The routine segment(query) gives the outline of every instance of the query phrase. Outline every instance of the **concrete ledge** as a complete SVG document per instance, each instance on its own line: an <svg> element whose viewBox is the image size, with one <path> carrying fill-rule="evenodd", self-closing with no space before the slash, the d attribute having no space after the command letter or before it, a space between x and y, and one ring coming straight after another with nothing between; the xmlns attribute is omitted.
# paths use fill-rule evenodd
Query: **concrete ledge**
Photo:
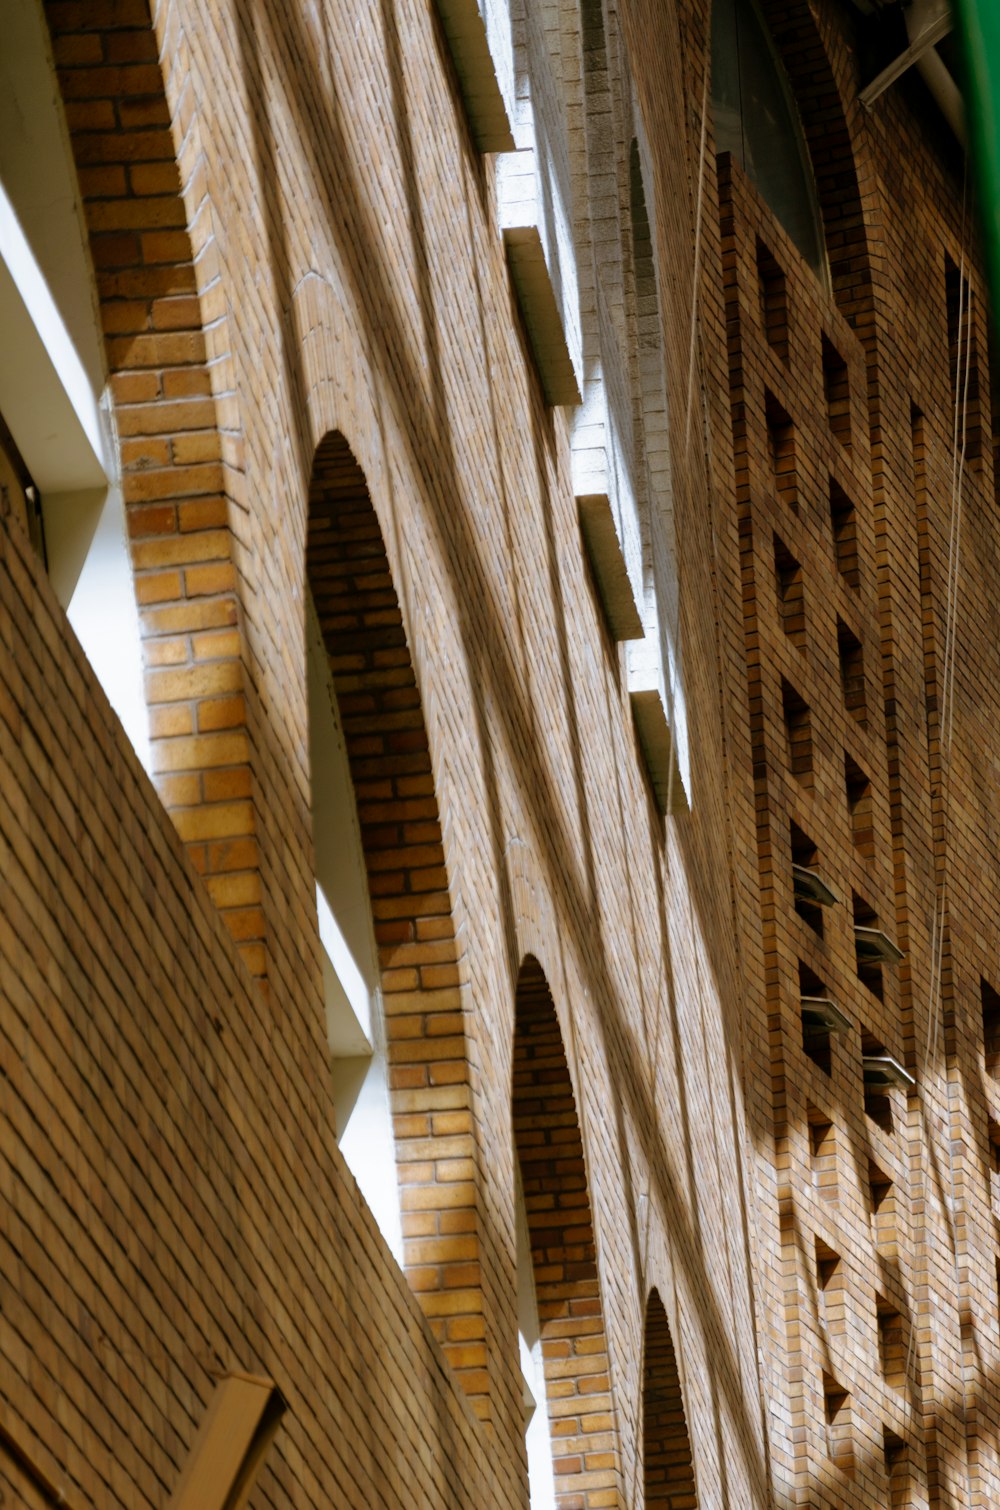
<svg viewBox="0 0 1000 1510"><path fill-rule="evenodd" d="M437 0L437 6L458 77L468 118L477 147L482 152L505 152L514 150L515 143L507 104L488 35L486 20L475 0Z"/></svg>
<svg viewBox="0 0 1000 1510"><path fill-rule="evenodd" d="M547 264L539 229L534 225L504 227L503 234L508 262L535 356L547 402L552 405L579 405L582 397L565 333L560 309Z"/></svg>
<svg viewBox="0 0 1000 1510"><path fill-rule="evenodd" d="M581 532L609 628L615 641L640 639L645 633L633 592L608 496L598 493L579 496L577 502Z"/></svg>
<svg viewBox="0 0 1000 1510"><path fill-rule="evenodd" d="M4 333L4 349L17 355L0 370L0 408L35 483L43 493L69 491L84 487L105 489L115 468L109 455L98 402L83 364L6 193L0 183L0 326Z"/></svg>
<svg viewBox="0 0 1000 1510"><path fill-rule="evenodd" d="M674 740L661 694L658 689L631 691L630 696L633 713L642 751L661 812L675 816L689 811L688 799L677 760Z"/></svg>

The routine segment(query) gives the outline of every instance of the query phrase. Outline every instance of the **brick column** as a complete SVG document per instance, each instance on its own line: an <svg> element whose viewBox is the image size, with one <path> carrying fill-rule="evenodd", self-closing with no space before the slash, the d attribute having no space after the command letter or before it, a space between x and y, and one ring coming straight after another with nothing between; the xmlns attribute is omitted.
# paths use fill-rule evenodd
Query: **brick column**
<svg viewBox="0 0 1000 1510"><path fill-rule="evenodd" d="M188 214L153 26L146 0L81 5L54 0L45 7L87 223L120 448L122 483L143 641L154 772L159 792L253 974L265 974L264 926L246 722L245 681L231 534L228 474L237 440L221 431L204 328L205 313L188 228Z"/></svg>

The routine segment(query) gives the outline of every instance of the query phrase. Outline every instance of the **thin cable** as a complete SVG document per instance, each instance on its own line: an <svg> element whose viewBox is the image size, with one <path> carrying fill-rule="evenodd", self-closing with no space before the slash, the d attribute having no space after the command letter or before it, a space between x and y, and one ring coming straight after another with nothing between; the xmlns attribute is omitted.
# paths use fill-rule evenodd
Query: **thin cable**
<svg viewBox="0 0 1000 1510"><path fill-rule="evenodd" d="M760 1426L766 1481L772 1482L771 1435L766 1406L766 1383L769 1371L762 1340L760 1308L767 1303L757 1294L756 1281L763 1273L758 1203L750 1198L749 1180L757 1165L747 1105L741 1101L743 1132L739 1177L744 1196L742 1207L749 1250L749 1313L755 1351L756 1375L760 1385ZM697 361L697 319L699 303L703 209L708 162L707 143L711 73L711 51L709 47L702 95L695 219L694 258L683 453L686 465L690 459L691 429ZM711 477L714 448L711 412L703 382L699 387L702 411L702 432L706 485ZM739 910L734 887L731 880L730 899L734 921L734 943L738 979L747 979L740 928L736 926ZM714 507L709 495L708 517L711 539L712 579L718 594L720 552ZM720 719L725 761L731 760L732 744L726 697L720 695ZM732 773L727 771L723 785L723 801L729 816L729 834L735 832L732 810ZM721 689L724 658L719 640L721 633L721 616L716 613L716 649ZM741 1042L739 1091L747 1068L743 1059ZM689 920L693 927L692 898L688 892ZM698 969L698 996L702 999L702 973ZM740 109L741 132L744 117Z"/></svg>
<svg viewBox="0 0 1000 1510"><path fill-rule="evenodd" d="M930 993L927 1041L928 1067L935 1062L943 1031L943 970L948 900L948 862L950 819L950 764L954 722L954 696L961 567L964 473L968 432L968 402L971 372L973 300L970 285L966 304L965 245L967 206L967 161L963 184L957 325L952 438L952 455L944 632L941 673L941 698L938 720L938 768L940 823L940 871L932 926ZM951 1131L951 1084L946 1067L944 1129L949 1171L952 1255L956 1294L960 1293L960 1268L955 1204L957 1193ZM968 1394L967 1366L964 1344L961 1349L962 1413L968 1503L973 1503L967 1398ZM914 1345L914 1329L911 1324L904 1375L909 1378ZM918 1093L927 1127L929 1108L921 1087Z"/></svg>
<svg viewBox="0 0 1000 1510"><path fill-rule="evenodd" d="M710 83L710 66L706 70L701 106L701 120L698 161L698 185L696 199L692 294L688 360L688 374L684 442L684 452L687 457L689 445L695 369L698 296L698 285L705 175L705 149L708 119L708 99Z"/></svg>

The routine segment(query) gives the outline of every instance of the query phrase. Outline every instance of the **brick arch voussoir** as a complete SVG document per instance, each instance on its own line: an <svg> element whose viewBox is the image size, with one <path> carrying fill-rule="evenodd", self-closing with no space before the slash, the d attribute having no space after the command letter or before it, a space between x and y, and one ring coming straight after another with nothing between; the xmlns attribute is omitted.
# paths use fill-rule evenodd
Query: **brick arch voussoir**
<svg viewBox="0 0 1000 1510"><path fill-rule="evenodd" d="M266 974L265 935L247 727L244 658L230 524L233 466L213 389L204 305L214 294L199 286L186 195L174 139L182 135L167 102L158 43L147 0L98 0L89 4L45 0L45 9L86 222L118 439L123 494L144 653L154 773L161 796L253 974Z"/></svg>
<svg viewBox="0 0 1000 1510"><path fill-rule="evenodd" d="M643 1461L646 1510L697 1510L698 1502L692 1451L678 1367L668 1319L659 1294L654 1288L647 1301L643 1356Z"/></svg>
<svg viewBox="0 0 1000 1510"><path fill-rule="evenodd" d="M478 1413L488 1415L488 1383L483 1318L476 1138L469 1040L460 985L459 961L429 744L416 676L381 527L363 472L342 434L328 434L316 449L310 488L305 567L329 659L356 800L380 968L407 1274L432 1326Z"/></svg>
<svg viewBox="0 0 1000 1510"><path fill-rule="evenodd" d="M512 1124L530 1237L556 1473L557 1502L561 1509L621 1504L620 1465L609 1371L609 1360L583 1143L569 1066L551 992L539 962L529 955L522 964L517 983L513 1055Z"/></svg>
<svg viewBox="0 0 1000 1510"><path fill-rule="evenodd" d="M858 148L862 108L853 97L856 82L854 60L845 40L828 27L823 31L807 0L761 0L765 16L791 82L809 148L818 193L835 300L842 313L864 341L871 333L875 286L869 239L873 217L866 213L866 201L874 194L874 181Z"/></svg>

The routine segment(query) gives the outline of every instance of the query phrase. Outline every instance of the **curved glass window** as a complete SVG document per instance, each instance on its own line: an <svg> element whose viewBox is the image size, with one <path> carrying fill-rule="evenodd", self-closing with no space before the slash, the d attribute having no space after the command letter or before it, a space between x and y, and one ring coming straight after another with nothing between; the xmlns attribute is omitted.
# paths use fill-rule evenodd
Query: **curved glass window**
<svg viewBox="0 0 1000 1510"><path fill-rule="evenodd" d="M808 263L825 283L827 276L817 199L803 135L788 80L754 0L714 0L712 36L712 92L717 151L730 151L742 166Z"/></svg>

